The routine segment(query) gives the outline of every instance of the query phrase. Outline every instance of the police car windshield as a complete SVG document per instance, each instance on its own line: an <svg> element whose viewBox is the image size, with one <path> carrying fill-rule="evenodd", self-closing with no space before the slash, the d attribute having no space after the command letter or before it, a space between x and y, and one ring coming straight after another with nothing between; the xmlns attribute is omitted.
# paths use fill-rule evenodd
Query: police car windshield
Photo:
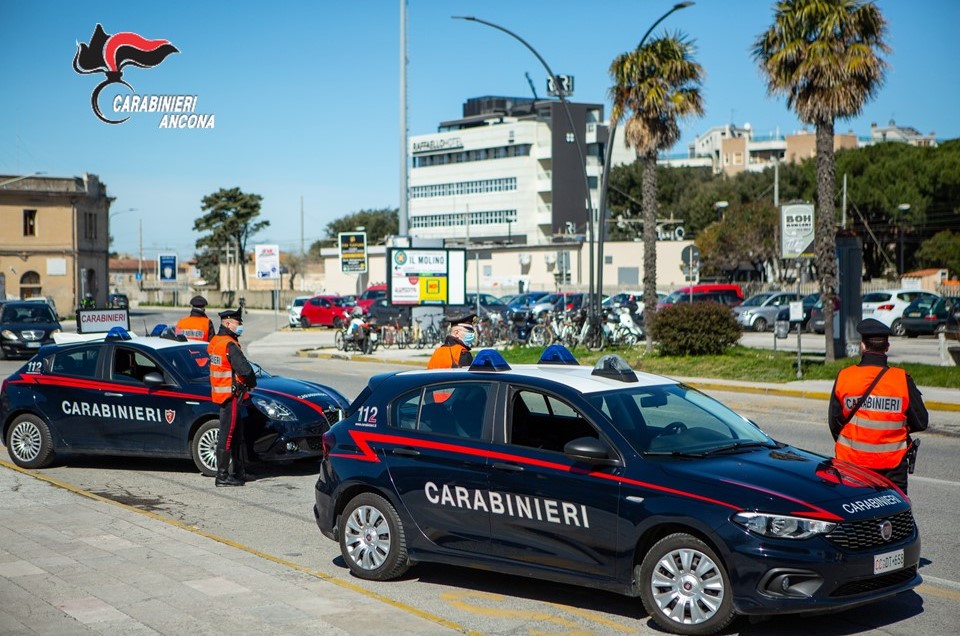
<svg viewBox="0 0 960 636"><path fill-rule="evenodd" d="M701 455L721 448L752 449L759 447L776 447L776 443L749 421L706 395L683 385L661 385L650 387L633 387L589 395L588 400L608 417L612 423L627 439L636 451L646 454L663 455Z"/></svg>

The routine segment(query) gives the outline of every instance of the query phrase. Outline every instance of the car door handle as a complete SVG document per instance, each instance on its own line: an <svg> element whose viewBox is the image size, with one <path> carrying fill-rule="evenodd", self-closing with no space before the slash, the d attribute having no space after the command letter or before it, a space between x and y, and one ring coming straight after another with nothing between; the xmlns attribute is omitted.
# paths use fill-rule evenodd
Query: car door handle
<svg viewBox="0 0 960 636"><path fill-rule="evenodd" d="M493 469L514 472L521 472L525 470L523 466L518 465L509 463L503 463L497 462L492 465Z"/></svg>
<svg viewBox="0 0 960 636"><path fill-rule="evenodd" d="M392 450L392 454L402 456L416 457L421 454L419 450L408 448L395 448Z"/></svg>
<svg viewBox="0 0 960 636"><path fill-rule="evenodd" d="M105 392L104 395L110 397L123 397L124 394L120 393L112 392Z"/></svg>

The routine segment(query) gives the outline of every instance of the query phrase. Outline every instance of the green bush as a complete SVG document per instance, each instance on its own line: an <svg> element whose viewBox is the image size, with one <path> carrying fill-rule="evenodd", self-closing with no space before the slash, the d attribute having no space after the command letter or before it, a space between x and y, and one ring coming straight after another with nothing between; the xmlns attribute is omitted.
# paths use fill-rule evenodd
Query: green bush
<svg viewBox="0 0 960 636"><path fill-rule="evenodd" d="M738 342L741 336L741 330L730 308L714 302L696 302L676 304L659 310L650 326L650 331L654 341L658 342L660 354L666 356L701 355L719 355L725 353L730 347Z"/></svg>

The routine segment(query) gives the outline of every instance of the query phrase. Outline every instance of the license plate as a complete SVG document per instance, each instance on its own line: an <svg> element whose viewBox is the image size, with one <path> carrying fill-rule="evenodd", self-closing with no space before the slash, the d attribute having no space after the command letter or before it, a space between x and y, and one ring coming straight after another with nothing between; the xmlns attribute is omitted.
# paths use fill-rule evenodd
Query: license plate
<svg viewBox="0 0 960 636"><path fill-rule="evenodd" d="M874 310L871 308L864 308L862 311L863 314L869 314L873 313Z"/></svg>
<svg viewBox="0 0 960 636"><path fill-rule="evenodd" d="M905 314L906 317L917 318L915 317L920 317L921 314L918 312L911 312L907 314Z"/></svg>
<svg viewBox="0 0 960 636"><path fill-rule="evenodd" d="M874 556L874 574L879 574L899 569L904 566L904 549L881 554Z"/></svg>
<svg viewBox="0 0 960 636"><path fill-rule="evenodd" d="M41 342L27 342L26 345L27 348L40 348L41 344Z"/></svg>

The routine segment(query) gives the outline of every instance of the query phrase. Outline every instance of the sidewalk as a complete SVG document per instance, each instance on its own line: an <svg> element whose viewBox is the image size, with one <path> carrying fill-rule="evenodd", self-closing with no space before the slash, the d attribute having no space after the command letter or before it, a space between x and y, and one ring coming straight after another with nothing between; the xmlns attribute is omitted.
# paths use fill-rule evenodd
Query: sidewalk
<svg viewBox="0 0 960 636"><path fill-rule="evenodd" d="M389 633L440 635L461 631L458 626L365 591L344 579L333 578L162 517L79 491L39 474L24 472L6 462L0 462L0 611L0 635L143 634L233 634L238 636L342 634L382 636L386 625Z"/></svg>

